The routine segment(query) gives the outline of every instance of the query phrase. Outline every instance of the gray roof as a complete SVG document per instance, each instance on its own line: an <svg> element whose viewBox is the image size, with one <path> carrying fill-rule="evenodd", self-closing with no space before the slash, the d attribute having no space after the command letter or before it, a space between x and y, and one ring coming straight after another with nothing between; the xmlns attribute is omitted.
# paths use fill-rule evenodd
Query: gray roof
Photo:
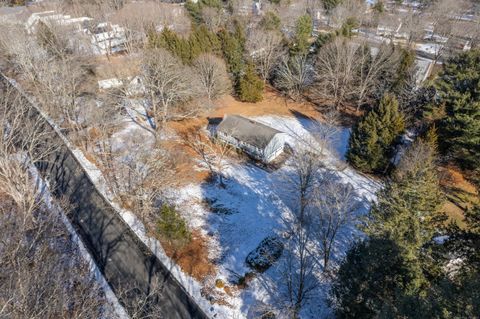
<svg viewBox="0 0 480 319"><path fill-rule="evenodd" d="M217 128L217 132L222 132L223 134L231 136L238 140L259 148L260 149L264 149L269 143L275 135L282 132L256 121L237 115L225 115L222 121Z"/></svg>

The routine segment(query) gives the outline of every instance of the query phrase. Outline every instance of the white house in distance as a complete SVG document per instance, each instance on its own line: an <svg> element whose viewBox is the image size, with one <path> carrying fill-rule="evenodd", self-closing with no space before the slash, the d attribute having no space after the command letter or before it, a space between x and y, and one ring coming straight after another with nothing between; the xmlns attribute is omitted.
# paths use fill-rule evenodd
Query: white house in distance
<svg viewBox="0 0 480 319"><path fill-rule="evenodd" d="M58 14L54 11L43 11L34 13L29 17L25 23L25 26L29 34L30 33L34 33L36 29L39 22L42 22L48 25L54 23L63 26L74 26L77 31L83 31L85 28L87 23L93 20L92 18L86 17L73 18L69 15Z"/></svg>
<svg viewBox="0 0 480 319"><path fill-rule="evenodd" d="M36 33L35 32L39 22L42 22L48 25L55 24L61 26L72 26L74 32L86 34L90 39L90 44L89 46L92 52L97 55L105 55L117 53L125 51L125 44L127 43L126 30L122 27L118 25L105 22L100 23L95 25L92 18L84 17L73 18L69 15L60 14L54 11L35 12L29 17L25 23L25 27L30 34Z"/></svg>
<svg viewBox="0 0 480 319"><path fill-rule="evenodd" d="M216 136L221 140L241 149L253 157L267 163L272 161L283 152L286 140L287 134L268 126L253 120L237 115L225 115L216 129Z"/></svg>
<svg viewBox="0 0 480 319"><path fill-rule="evenodd" d="M125 51L125 45L127 41L124 28L118 25L105 22L99 24L92 30L88 30L87 33L91 35L91 40L93 49L95 54L103 55L116 53L120 52Z"/></svg>

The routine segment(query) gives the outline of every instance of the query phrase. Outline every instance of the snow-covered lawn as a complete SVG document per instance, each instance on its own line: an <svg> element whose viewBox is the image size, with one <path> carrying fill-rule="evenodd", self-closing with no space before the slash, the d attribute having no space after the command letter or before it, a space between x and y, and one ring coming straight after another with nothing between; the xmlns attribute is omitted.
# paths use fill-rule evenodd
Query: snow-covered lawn
<svg viewBox="0 0 480 319"><path fill-rule="evenodd" d="M275 310L282 302L280 294L283 288L279 266L283 257L272 267L249 283L245 289L233 289L230 295L219 289L213 287L214 279L221 279L229 286L239 278L252 270L244 263L247 256L265 237L275 234L281 236L286 229L284 220L291 214L289 206L292 197L286 185L286 178L291 170L289 160L281 168L273 172L269 172L249 163L231 163L225 167L224 175L227 177L225 189L209 183L197 183L171 190L171 199L177 206L191 227L201 230L209 242L210 256L217 265L218 273L206 283L200 283L185 273L167 257L159 242L155 239L148 237L142 224L135 215L114 204L124 219L137 234L171 270L173 274L205 311L209 315L216 318L258 318L259 310L266 307ZM333 133L330 152L324 149L322 159L326 168L321 171L323 177L327 176L339 183L351 185L355 193L357 204L357 215L365 214L380 184L348 167L344 162L350 131L344 128L340 128ZM289 134L288 142L294 149L300 145L312 143L312 134L331 132L312 120L300 117L263 116L254 119ZM153 137L136 123L130 120L126 120L121 130L112 136L112 146L121 158L127 158L143 149L150 147ZM314 296L301 312L302 318L324 318L332 314L325 302L330 283L318 273L317 278L319 284ZM342 230L338 237L338 244L331 262L336 263L343 257L347 249L354 239L361 235L353 222ZM75 155L82 163L101 190L112 200L101 172L82 155L80 151L75 151ZM201 291L203 285L213 288L217 295L229 305L210 304ZM203 169L199 162L197 169ZM166 139L175 137L168 135Z"/></svg>
<svg viewBox="0 0 480 319"><path fill-rule="evenodd" d="M285 230L285 220L289 214L289 192L286 186L286 177L289 173L289 161L278 170L271 173L249 163L232 163L226 167L224 173L227 177L226 188L221 188L215 185L206 183L189 185L179 190L175 190L172 197L181 212L191 226L200 229L210 240L211 256L218 265L217 277L227 282L233 282L235 278L251 271L245 263L246 256L266 237L273 234L281 235ZM332 141L332 151L324 151L323 161L327 167L320 173L339 183L350 184L354 190L358 206L357 213L362 215L368 210L370 202L375 198L375 193L379 186L376 182L358 173L343 163L350 131L341 127L335 132ZM224 300L232 305L232 314L229 318L253 318L261 304L278 305L278 293L282 290L279 269L275 265L252 281L247 288L232 296L225 295ZM323 130L321 126L311 120L299 117L264 116L255 119L290 135L288 143L294 148L307 141L311 141L311 134L318 130ZM313 298L307 305L302 313L303 318L323 318L331 313L324 301L330 285L318 274L320 287L316 293L319 298ZM343 229L338 238L339 248L334 251L333 262L340 260L351 243L360 234L353 223ZM215 211L209 208L213 206Z"/></svg>

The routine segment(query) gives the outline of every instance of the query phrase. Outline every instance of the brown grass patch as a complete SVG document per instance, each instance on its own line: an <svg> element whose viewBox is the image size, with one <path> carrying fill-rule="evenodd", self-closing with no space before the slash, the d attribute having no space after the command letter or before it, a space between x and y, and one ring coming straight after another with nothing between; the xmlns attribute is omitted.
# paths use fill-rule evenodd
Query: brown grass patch
<svg viewBox="0 0 480 319"><path fill-rule="evenodd" d="M478 192L475 186L467 180L465 178L461 172L456 168L450 166L448 167L440 167L441 177L441 185L445 187L456 189L460 190L473 195L478 195Z"/></svg>
<svg viewBox="0 0 480 319"><path fill-rule="evenodd" d="M448 219L445 223L449 223L453 221L457 223L458 226L462 228L466 228L466 224L464 220L464 211L459 207L452 202L450 201L446 201L443 206L441 210L443 212L445 212L448 217Z"/></svg>
<svg viewBox="0 0 480 319"><path fill-rule="evenodd" d="M216 267L208 260L208 248L206 239L202 236L198 230L192 230L192 237L190 242L182 247L175 247L168 242L162 241L162 245L165 250L167 255L175 261L181 268L184 271L196 279L201 281L207 277L216 273Z"/></svg>
<svg viewBox="0 0 480 319"><path fill-rule="evenodd" d="M459 169L451 166L439 167L440 175L440 184L446 195L448 200L447 200L441 210L446 213L449 218L447 222L454 221L461 227L466 227L464 219L464 214L465 210L470 208L475 204L480 203L478 191L475 186L467 180Z"/></svg>

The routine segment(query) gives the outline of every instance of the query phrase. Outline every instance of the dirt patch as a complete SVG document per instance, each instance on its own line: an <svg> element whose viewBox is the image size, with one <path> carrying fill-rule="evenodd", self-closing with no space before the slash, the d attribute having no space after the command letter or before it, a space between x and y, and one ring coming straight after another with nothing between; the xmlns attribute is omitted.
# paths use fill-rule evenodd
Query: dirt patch
<svg viewBox="0 0 480 319"><path fill-rule="evenodd" d="M211 117L222 117L226 114L239 114L245 116L258 116L269 115L292 116L292 111L297 111L308 116L318 117L319 113L311 103L305 102L296 102L282 95L277 91L271 87L267 87L264 93L264 97L262 101L255 103L242 102L229 95L224 96L216 101L214 103L216 107L209 115Z"/></svg>
<svg viewBox="0 0 480 319"><path fill-rule="evenodd" d="M122 55L113 55L108 57L104 56L100 56L96 57L95 62L96 65L95 72L98 80L113 78L123 78L132 77L140 73L140 59L135 56Z"/></svg>
<svg viewBox="0 0 480 319"><path fill-rule="evenodd" d="M466 224L464 220L464 211L459 207L452 202L450 201L446 201L443 206L441 210L443 212L445 212L448 217L447 224L453 221L457 223L457 225L461 228L465 228Z"/></svg>
<svg viewBox="0 0 480 319"><path fill-rule="evenodd" d="M467 180L465 178L459 169L450 166L448 167L440 167L441 177L441 184L445 187L457 189L473 195L478 195L478 192L475 186Z"/></svg>
<svg viewBox="0 0 480 319"><path fill-rule="evenodd" d="M208 260L208 245L206 239L202 236L198 230L192 230L192 239L188 244L180 248L176 248L169 243L162 240L161 241L167 255L171 258L180 266L182 270L190 275L197 280L202 281L208 276L214 275L216 272L216 267Z"/></svg>
<svg viewBox="0 0 480 319"><path fill-rule="evenodd" d="M447 214L449 218L447 222L454 221L461 227L466 227L464 220L464 211L476 204L480 203L478 191L475 186L466 179L459 169L451 166L439 167L440 175L440 184L446 195L447 200L441 210Z"/></svg>

